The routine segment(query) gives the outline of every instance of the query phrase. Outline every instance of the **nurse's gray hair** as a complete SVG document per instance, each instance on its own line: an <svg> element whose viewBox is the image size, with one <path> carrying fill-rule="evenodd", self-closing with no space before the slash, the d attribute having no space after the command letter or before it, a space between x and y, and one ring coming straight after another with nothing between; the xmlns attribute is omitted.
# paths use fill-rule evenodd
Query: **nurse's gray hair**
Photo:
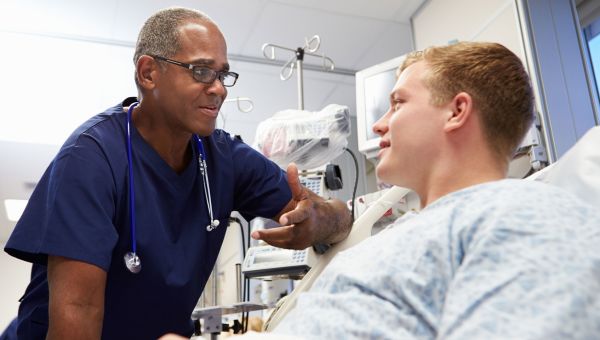
<svg viewBox="0 0 600 340"><path fill-rule="evenodd" d="M216 25L212 19L202 12L197 10L179 7L170 7L157 12L147 19L140 32L137 41L133 61L135 65L142 55L155 55L168 58L174 56L180 49L179 28L183 23L191 21L202 22L208 22Z"/></svg>

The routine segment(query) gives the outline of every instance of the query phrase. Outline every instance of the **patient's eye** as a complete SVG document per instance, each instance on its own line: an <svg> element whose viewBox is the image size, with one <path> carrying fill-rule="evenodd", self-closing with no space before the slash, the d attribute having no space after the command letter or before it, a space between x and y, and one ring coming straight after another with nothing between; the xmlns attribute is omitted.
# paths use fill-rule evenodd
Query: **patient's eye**
<svg viewBox="0 0 600 340"><path fill-rule="evenodd" d="M403 99L399 98L394 98L392 101L391 105L392 111L396 111L400 109L401 105L405 103L405 102Z"/></svg>

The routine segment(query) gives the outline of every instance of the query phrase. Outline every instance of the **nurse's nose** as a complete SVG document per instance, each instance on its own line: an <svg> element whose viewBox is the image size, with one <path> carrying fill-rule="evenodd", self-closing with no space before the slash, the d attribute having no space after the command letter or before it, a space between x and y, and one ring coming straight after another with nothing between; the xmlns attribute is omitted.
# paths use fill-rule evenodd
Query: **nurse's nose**
<svg viewBox="0 0 600 340"><path fill-rule="evenodd" d="M221 97L227 95L227 90L218 76L210 85L208 85L206 90L208 94L214 94Z"/></svg>

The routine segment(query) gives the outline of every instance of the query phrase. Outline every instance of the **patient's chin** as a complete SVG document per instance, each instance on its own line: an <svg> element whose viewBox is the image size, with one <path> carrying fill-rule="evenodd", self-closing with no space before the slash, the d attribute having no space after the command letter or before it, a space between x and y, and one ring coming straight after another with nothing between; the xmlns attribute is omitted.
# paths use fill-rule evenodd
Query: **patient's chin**
<svg viewBox="0 0 600 340"><path fill-rule="evenodd" d="M383 189L389 187L393 185L400 185L398 180L397 175L392 167L387 167L383 164L379 164L376 168L377 184L379 189Z"/></svg>

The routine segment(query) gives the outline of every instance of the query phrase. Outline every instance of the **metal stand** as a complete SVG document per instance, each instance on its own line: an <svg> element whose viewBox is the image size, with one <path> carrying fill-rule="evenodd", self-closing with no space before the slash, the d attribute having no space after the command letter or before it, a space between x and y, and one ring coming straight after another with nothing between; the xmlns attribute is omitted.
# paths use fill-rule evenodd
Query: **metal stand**
<svg viewBox="0 0 600 340"><path fill-rule="evenodd" d="M252 99L247 97L237 97L236 98L226 99L223 103L228 103L235 102L237 105L238 110L244 113L247 113L253 110L254 105ZM246 103L246 107L242 106L242 103Z"/></svg>
<svg viewBox="0 0 600 340"><path fill-rule="evenodd" d="M264 44L262 48L263 54L266 59L272 60L276 60L275 49L279 49L294 52L294 56L285 63L280 73L280 80L287 80L293 75L294 68L298 68L298 108L303 111L304 107L303 84L303 61L305 56L312 56L321 58L323 62L323 69L327 71L333 71L335 67L333 60L323 54L315 54L320 45L320 37L316 35L309 40L305 40L305 45L296 49L292 49L290 48L268 43Z"/></svg>
<svg viewBox="0 0 600 340"><path fill-rule="evenodd" d="M219 272L218 268L219 264L217 260L214 266L211 278L207 283L210 287L210 290L207 286L200 299L200 304L195 308L190 317L194 325L194 335L210 334L211 339L217 339L221 332L233 330L235 334L244 332L248 325L248 315L242 316L241 320L235 319L232 326L228 323L223 323L223 315L242 313L242 314L269 308L267 304L259 304L248 302L241 302L244 298L243 293L241 263L236 263L236 288L237 302L231 305L219 305L221 302L218 295L219 287L219 279L218 281ZM236 218L231 218L230 223L235 220L241 225L241 221Z"/></svg>
<svg viewBox="0 0 600 340"><path fill-rule="evenodd" d="M218 336L224 329L222 322L222 316L224 315L241 313L261 310L269 308L267 305L247 302L243 302L228 306L217 306L201 308L198 308L193 311L191 318L194 322L196 330L196 335L202 334L202 332L211 334L211 339L217 339ZM201 329L200 320L203 320L203 330Z"/></svg>

